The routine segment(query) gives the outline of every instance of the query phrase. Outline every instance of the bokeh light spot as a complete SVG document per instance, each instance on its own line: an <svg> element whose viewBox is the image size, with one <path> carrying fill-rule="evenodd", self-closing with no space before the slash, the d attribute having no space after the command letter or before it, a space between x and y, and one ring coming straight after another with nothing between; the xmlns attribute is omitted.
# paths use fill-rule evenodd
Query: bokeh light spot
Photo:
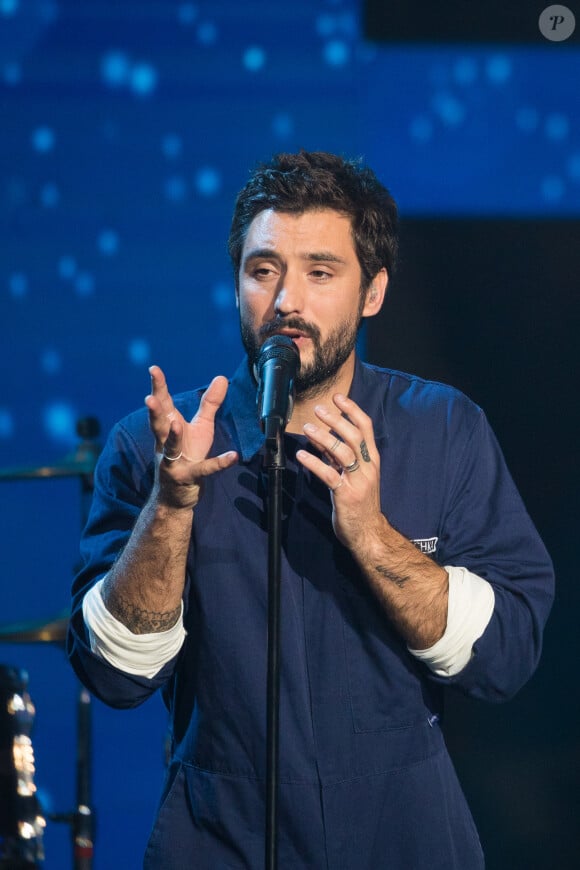
<svg viewBox="0 0 580 870"><path fill-rule="evenodd" d="M135 64L130 73L130 84L132 91L140 96L148 96L156 89L158 78L157 72L152 65L145 63Z"/></svg>
<svg viewBox="0 0 580 870"><path fill-rule="evenodd" d="M19 0L0 0L0 14L4 17L10 17L16 14L18 10L19 6Z"/></svg>
<svg viewBox="0 0 580 870"><path fill-rule="evenodd" d="M8 283L11 295L15 298L23 298L28 294L29 284L27 276L24 273L18 272L10 274Z"/></svg>
<svg viewBox="0 0 580 870"><path fill-rule="evenodd" d="M48 182L41 188L40 195L40 200L43 207L48 208L56 207L60 201L60 191L56 184Z"/></svg>
<svg viewBox="0 0 580 870"><path fill-rule="evenodd" d="M74 409L69 403L56 401L51 403L45 407L43 414L43 422L44 430L51 440L64 444L71 445L75 444L77 440L76 429L76 415Z"/></svg>
<svg viewBox="0 0 580 870"><path fill-rule="evenodd" d="M32 145L35 150L40 153L45 153L50 151L54 148L55 142L55 135L53 130L45 125L34 129L32 136Z"/></svg>
<svg viewBox="0 0 580 870"><path fill-rule="evenodd" d="M129 58L124 52L118 51L111 51L104 56L101 65L101 74L103 79L108 86L114 88L124 86L128 80L130 68Z"/></svg>
<svg viewBox="0 0 580 870"><path fill-rule="evenodd" d="M266 59L266 55L263 49L257 46L253 46L246 49L243 55L243 64L245 68L251 71L257 71L263 67Z"/></svg>
<svg viewBox="0 0 580 870"><path fill-rule="evenodd" d="M194 182L197 191L202 195L208 197L214 196L220 191L222 183L220 173L215 169L211 167L203 167L196 173Z"/></svg>
<svg viewBox="0 0 580 870"><path fill-rule="evenodd" d="M502 85L510 78L512 71L511 61L506 55L496 55L488 59L486 66L486 73L488 78L492 83Z"/></svg>
<svg viewBox="0 0 580 870"><path fill-rule="evenodd" d="M426 116L418 116L412 120L410 127L410 132L411 138L418 142L427 142L432 138L433 132L433 124Z"/></svg>
<svg viewBox="0 0 580 870"><path fill-rule="evenodd" d="M40 362L42 371L50 375L57 374L62 369L62 360L60 354L54 349L46 349L42 354Z"/></svg>
<svg viewBox="0 0 580 870"><path fill-rule="evenodd" d="M287 113L280 112L274 116L272 123L272 131L277 138L286 139L294 132L294 122L292 117Z"/></svg>
<svg viewBox="0 0 580 870"><path fill-rule="evenodd" d="M131 362L135 365L143 365L149 362L151 354L150 344L146 339L140 338L135 338L130 341L128 347L128 356Z"/></svg>
<svg viewBox="0 0 580 870"><path fill-rule="evenodd" d="M233 286L226 282L219 282L212 288L211 297L214 307L220 310L224 310L231 309L235 304L235 294Z"/></svg>
<svg viewBox="0 0 580 870"><path fill-rule="evenodd" d="M350 50L348 45L342 40L330 40L324 47L323 56L326 63L331 66L337 67L345 65L349 61L350 55Z"/></svg>
<svg viewBox="0 0 580 870"><path fill-rule="evenodd" d="M13 435L15 427L14 424L14 419L12 414L7 408L0 408L0 438L7 439Z"/></svg>
<svg viewBox="0 0 580 870"><path fill-rule="evenodd" d="M81 272L76 277L74 284L75 290L78 296L83 297L88 297L93 295L95 287L94 277L91 273L85 272Z"/></svg>
<svg viewBox="0 0 580 870"><path fill-rule="evenodd" d="M67 255L63 255L59 260L58 265L58 270L59 276L65 280L70 280L76 275L77 265L75 259L71 256Z"/></svg>
<svg viewBox="0 0 580 870"><path fill-rule="evenodd" d="M196 19L198 15L198 9L193 3L181 3L178 9L178 19L179 23L186 26L192 24Z"/></svg>
<svg viewBox="0 0 580 870"><path fill-rule="evenodd" d="M3 81L8 85L13 86L18 84L21 80L22 74L20 65L15 62L10 62L5 64L3 71Z"/></svg>
<svg viewBox="0 0 580 870"><path fill-rule="evenodd" d="M315 24L317 33L321 36L326 38L332 35L336 31L337 24L335 16L327 13L324 13L317 16Z"/></svg>
<svg viewBox="0 0 580 870"><path fill-rule="evenodd" d="M197 29L197 37L200 42L205 45L210 45L215 43L217 39L218 33L216 25L213 22L207 21L200 24Z"/></svg>
<svg viewBox="0 0 580 870"><path fill-rule="evenodd" d="M104 229L99 235L97 241L97 245L100 252L105 256L113 256L118 252L119 244L119 236L113 229Z"/></svg>
<svg viewBox="0 0 580 870"><path fill-rule="evenodd" d="M443 122L448 126L458 126L464 121L465 115L465 110L463 104L455 97L448 93L440 93L433 98L433 108Z"/></svg>

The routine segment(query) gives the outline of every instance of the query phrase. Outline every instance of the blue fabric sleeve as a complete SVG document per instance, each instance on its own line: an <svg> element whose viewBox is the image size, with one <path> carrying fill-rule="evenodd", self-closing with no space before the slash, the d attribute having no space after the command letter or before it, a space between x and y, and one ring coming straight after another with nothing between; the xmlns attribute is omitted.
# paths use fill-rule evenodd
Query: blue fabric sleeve
<svg viewBox="0 0 580 870"><path fill-rule="evenodd" d="M501 450L482 411L458 460L448 498L441 532L439 560L442 564L463 566L489 581L495 590L494 613L483 635L475 644L472 659L459 674L451 678L432 678L454 686L472 696L490 701L501 701L512 697L534 672L541 654L543 629L553 601L554 583L552 563L507 469Z"/></svg>
<svg viewBox="0 0 580 870"><path fill-rule="evenodd" d="M81 542L82 567L73 584L72 611L67 642L67 648L70 661L81 682L99 699L112 706L122 708L133 707L141 703L166 683L174 669L178 656L164 667L153 679L126 674L91 652L82 612L82 600L87 590L110 569L130 537L131 532L152 488L154 473L153 442L145 411L131 416L131 432L122 422L113 427L96 467L93 501L87 524Z"/></svg>

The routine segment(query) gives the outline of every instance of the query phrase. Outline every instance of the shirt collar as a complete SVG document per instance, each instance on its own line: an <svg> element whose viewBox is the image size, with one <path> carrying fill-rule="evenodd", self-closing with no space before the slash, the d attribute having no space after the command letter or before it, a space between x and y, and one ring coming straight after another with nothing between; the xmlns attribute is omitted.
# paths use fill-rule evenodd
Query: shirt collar
<svg viewBox="0 0 580 870"><path fill-rule="evenodd" d="M250 371L247 358L245 356L230 381L224 410L231 419L236 432L242 460L246 462L260 450L264 442L264 437L259 423L257 409L257 385Z"/></svg>
<svg viewBox="0 0 580 870"><path fill-rule="evenodd" d="M242 460L248 461L261 450L264 440L257 414L257 385L250 371L247 359L245 356L231 379L224 407L224 414L231 419L236 433ZM375 441L386 441L388 437L385 410L388 388L385 389L384 372L372 366L365 364L356 356L353 378L349 395L373 420Z"/></svg>

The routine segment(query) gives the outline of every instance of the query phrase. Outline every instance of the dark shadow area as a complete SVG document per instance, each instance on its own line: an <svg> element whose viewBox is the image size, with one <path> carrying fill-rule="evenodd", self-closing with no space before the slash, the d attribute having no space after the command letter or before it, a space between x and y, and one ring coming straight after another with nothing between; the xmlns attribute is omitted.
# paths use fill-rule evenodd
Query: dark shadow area
<svg viewBox="0 0 580 870"><path fill-rule="evenodd" d="M543 658L536 675L515 699L502 706L490 706L449 695L446 731L450 748L476 819L488 861L488 870L538 870L576 868L580 845L578 826L580 739L580 697L576 667L577 614L580 596L574 554L578 485L578 380L577 376L578 280L580 273L580 221L410 220L402 224L401 263L382 313L367 325L367 356L370 362L409 371L459 387L484 408L502 445L511 472L554 561L557 575L557 598L546 632Z"/></svg>

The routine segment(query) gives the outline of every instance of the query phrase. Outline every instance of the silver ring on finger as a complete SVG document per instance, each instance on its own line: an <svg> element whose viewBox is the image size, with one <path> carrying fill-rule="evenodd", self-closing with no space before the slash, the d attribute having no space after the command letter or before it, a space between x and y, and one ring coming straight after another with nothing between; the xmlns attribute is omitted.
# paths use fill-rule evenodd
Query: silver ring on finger
<svg viewBox="0 0 580 870"><path fill-rule="evenodd" d="M335 441L331 447L330 446L329 451L330 453L334 453L338 446L342 443L341 439L337 437Z"/></svg>
<svg viewBox="0 0 580 870"><path fill-rule="evenodd" d="M349 473L351 473L355 471L360 467L357 459L355 459L354 462L349 465L344 467L345 471Z"/></svg>
<svg viewBox="0 0 580 870"><path fill-rule="evenodd" d="M167 455L164 448L163 453L163 458L169 462L175 462L182 458L183 453L181 450L177 456L173 457Z"/></svg>

